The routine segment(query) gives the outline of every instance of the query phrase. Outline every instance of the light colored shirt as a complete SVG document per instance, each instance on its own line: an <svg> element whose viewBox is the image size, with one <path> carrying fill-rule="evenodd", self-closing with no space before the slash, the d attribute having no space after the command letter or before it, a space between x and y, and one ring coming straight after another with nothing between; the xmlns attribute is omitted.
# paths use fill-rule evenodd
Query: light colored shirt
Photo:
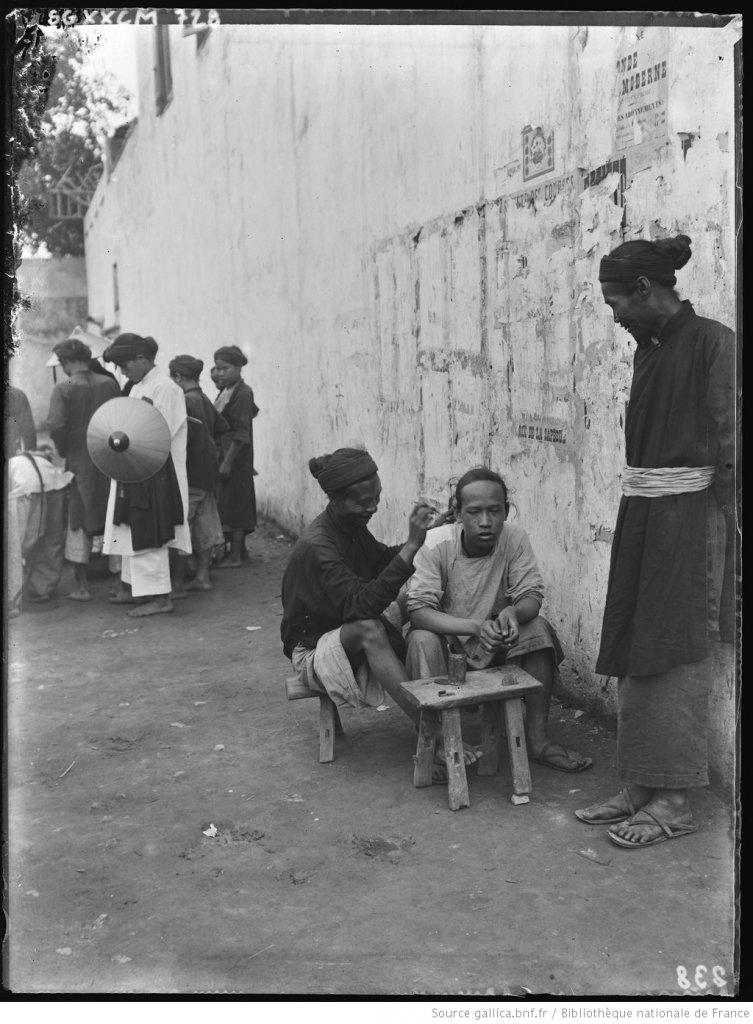
<svg viewBox="0 0 753 1024"><path fill-rule="evenodd" d="M518 604L524 597L533 597L542 603L544 598L543 582L530 541L524 529L516 523L506 522L495 547L487 556L471 557L465 553L462 544L462 523L449 524L429 531L424 544L414 557L414 573L407 584L407 606L409 613L426 607L462 618L486 619L496 616L505 606Z"/></svg>

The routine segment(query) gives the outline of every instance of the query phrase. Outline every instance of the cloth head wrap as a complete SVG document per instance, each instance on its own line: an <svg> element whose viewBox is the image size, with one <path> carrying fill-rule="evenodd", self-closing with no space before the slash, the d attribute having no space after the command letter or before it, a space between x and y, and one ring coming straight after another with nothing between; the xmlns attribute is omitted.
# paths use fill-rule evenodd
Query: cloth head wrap
<svg viewBox="0 0 753 1024"><path fill-rule="evenodd" d="M132 359L142 356L153 361L159 348L156 342L152 337L144 337L131 333L126 333L118 336L113 344L106 349L103 354L105 361L112 362L120 366Z"/></svg>
<svg viewBox="0 0 753 1024"><path fill-rule="evenodd" d="M309 460L310 471L326 494L330 496L354 484L370 478L378 472L378 467L366 450L350 448L341 448L330 454L326 454Z"/></svg>
<svg viewBox="0 0 753 1024"><path fill-rule="evenodd" d="M177 372L192 379L198 379L204 367L203 361L189 355L179 355L172 360L169 364L169 371L171 374Z"/></svg>
<svg viewBox="0 0 753 1024"><path fill-rule="evenodd" d="M673 239L665 239L655 242L640 239L627 242L621 245L610 254L601 259L599 273L599 283L617 283L630 284L642 276L662 284L672 285L676 283L675 271L685 265L691 255L690 240L687 236L680 235Z"/></svg>
<svg viewBox="0 0 753 1024"><path fill-rule="evenodd" d="M214 356L215 360L219 359L230 364L238 366L242 366L248 364L248 359L237 345L234 345L222 347L215 351Z"/></svg>
<svg viewBox="0 0 753 1024"><path fill-rule="evenodd" d="M92 353L90 347L76 338L70 338L57 344L53 348L53 352L61 363L68 360L86 362L90 361Z"/></svg>

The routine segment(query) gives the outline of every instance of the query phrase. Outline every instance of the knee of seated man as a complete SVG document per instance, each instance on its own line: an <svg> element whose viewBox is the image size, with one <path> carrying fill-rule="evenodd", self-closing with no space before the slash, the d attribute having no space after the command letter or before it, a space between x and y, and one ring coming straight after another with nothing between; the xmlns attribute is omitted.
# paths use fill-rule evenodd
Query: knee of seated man
<svg viewBox="0 0 753 1024"><path fill-rule="evenodd" d="M352 624L357 627L361 638L364 642L377 643L388 643L387 634L384 624L378 619L367 619L365 620L359 620Z"/></svg>

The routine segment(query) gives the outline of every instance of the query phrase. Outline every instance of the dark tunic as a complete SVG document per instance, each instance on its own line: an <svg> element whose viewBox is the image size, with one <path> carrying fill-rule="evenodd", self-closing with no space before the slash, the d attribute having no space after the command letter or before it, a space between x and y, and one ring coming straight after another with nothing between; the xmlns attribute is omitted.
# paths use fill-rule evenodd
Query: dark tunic
<svg viewBox="0 0 753 1024"><path fill-rule="evenodd" d="M49 434L60 455L65 458L66 468L75 475L71 488L69 508L69 522L73 530L83 529L92 536L104 533L110 481L92 462L86 443L86 432L93 413L109 399L121 396L119 386L112 377L90 372L81 372L55 386L51 396L48 422Z"/></svg>
<svg viewBox="0 0 753 1024"><path fill-rule="evenodd" d="M188 485L215 494L218 482L218 453L222 438L230 428L224 418L216 409L198 385L184 392L188 419L187 453L186 462Z"/></svg>
<svg viewBox="0 0 753 1024"><path fill-rule="evenodd" d="M126 524L130 525L132 546L135 553L146 550L161 547L175 538L175 526L184 524L184 513L181 492L172 456L169 455L163 467L145 481L126 484L118 483L112 521L115 525Z"/></svg>
<svg viewBox="0 0 753 1024"><path fill-rule="evenodd" d="M303 532L293 548L282 582L282 601L284 609L281 628L284 652L289 658L297 644L312 650L322 635L349 622L378 618L396 598L401 587L414 571L398 554L401 545L389 547L376 540L366 527L361 525L352 530L344 526L328 506Z"/></svg>
<svg viewBox="0 0 753 1024"><path fill-rule="evenodd" d="M721 323L697 316L688 301L662 328L658 346L651 343L638 347L625 427L627 465L641 468L714 466L717 472L712 495L705 491L653 498L622 496L615 530L597 673L616 676L649 676L704 659L708 650L707 507L713 497L728 511L734 506L735 429L735 334ZM732 639L734 626L732 530L728 528L728 547L719 624L722 639Z"/></svg>
<svg viewBox="0 0 753 1024"><path fill-rule="evenodd" d="M230 429L223 435L221 445L223 458L233 441L240 441L242 446L235 457L229 477L219 482L217 502L223 529L230 530L243 529L251 533L256 527L257 518L254 479L253 420L259 411L250 387L240 380L233 390L231 397L221 412Z"/></svg>

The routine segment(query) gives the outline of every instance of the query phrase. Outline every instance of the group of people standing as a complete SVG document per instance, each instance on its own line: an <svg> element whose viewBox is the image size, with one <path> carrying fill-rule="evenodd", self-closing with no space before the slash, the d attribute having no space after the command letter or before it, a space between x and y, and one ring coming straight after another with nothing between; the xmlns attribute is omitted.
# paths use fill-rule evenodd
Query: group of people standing
<svg viewBox="0 0 753 1024"><path fill-rule="evenodd" d="M737 424L735 334L721 323L702 317L675 292L676 273L691 257L689 237L629 241L601 259L599 278L603 299L637 344L625 427L626 455L596 672L617 678L619 793L575 814L586 824L609 826L609 837L618 847L643 848L696 831L689 796L708 782L707 747L708 707L713 668L732 656L735 634ZM548 715L553 688L564 653L554 629L541 613L546 592L529 537L521 524L508 521L508 483L489 467L472 467L458 481L452 513L436 519L435 510L418 503L409 515L407 540L391 547L379 542L367 528L381 501L379 469L367 451L343 448L308 462L329 503L295 543L283 580L282 647L302 682L344 706L379 706L387 694L415 720L416 714L400 688L406 680L446 674L448 649L461 645L471 670L514 661L543 684L526 702L526 732L530 759L557 771L583 772L593 761L549 738ZM174 598L211 589L208 570L216 547L226 545L217 569L242 565L245 535L256 527L252 423L259 410L241 374L246 355L234 344L215 351L213 377L220 392L213 403L200 390L201 359L178 355L165 371L156 365L157 343L149 337L123 333L103 354L128 378L131 398L147 400L164 416L170 431L170 456L160 473L141 484L109 483L95 468L86 449L86 428L96 408L121 392L114 378L93 364L88 348L74 338L54 347L68 380L55 387L50 407L49 434L67 465L62 479L48 485L48 494L70 485L64 551L76 571L75 600L89 600L86 566L94 538L103 533L103 552L122 559L121 580L110 600L137 606L127 614L138 617L172 611ZM12 393L19 444L31 438L18 395ZM441 749L433 771L438 782L447 777ZM478 752L468 743L463 753L467 764L477 760ZM188 556L195 558L195 578L186 584Z"/></svg>
<svg viewBox="0 0 753 1024"><path fill-rule="evenodd" d="M643 848L695 832L690 793L708 784L707 739L710 688L716 665L731 666L735 633L736 429L735 338L730 328L701 316L675 292L676 273L691 257L690 238L681 234L672 239L628 241L601 260L599 277L603 299L637 344L625 429L626 455L596 672L617 678L619 793L601 803L574 812L586 824L609 826L608 837L622 848ZM418 503L410 513L406 543L389 547L377 541L366 527L379 506L381 486L377 465L366 450L342 449L309 460L309 469L329 499L325 510L304 530L293 549L283 582L282 643L300 680L312 690L328 694L338 705L377 706L387 693L415 722L417 716L400 685L410 679L447 676L447 650L460 644L470 670L514 661L543 684L540 692L526 701L528 758L558 771L579 772L591 767L591 759L548 738L548 714L554 678L564 654L552 625L540 614L545 592L531 544L522 524L508 521L507 482L487 467L470 468L457 483L452 521L433 522L433 509ZM443 750L437 752L433 778L446 779ZM465 761L472 764L479 753L466 744Z"/></svg>
<svg viewBox="0 0 753 1024"><path fill-rule="evenodd" d="M91 601L87 566L93 551L103 551L120 578L108 597L112 603L137 605L127 613L135 617L173 611L173 600L212 589L209 568L237 568L247 556L243 538L256 528L252 422L258 411L251 388L241 378L247 358L237 345L224 346L217 350L212 374L219 392L213 403L202 391L199 382L204 363L191 355L176 356L166 371L156 364L158 345L151 337L123 333L104 351L103 360L117 365L127 380L122 392L116 378L93 358L89 347L77 337L64 340L53 348L66 378L53 388L47 425L49 435L66 469L52 465L51 452L39 452L28 431L27 417L16 414L13 423L25 423L26 437L11 425L12 445L6 449L12 473L29 478L31 464L39 477L45 515L31 530L27 514L19 544L25 563L24 586L16 586L10 608L20 610L22 597L35 602L49 601L61 579L65 559L73 564L76 586L66 597L78 601ZM170 453L160 472L140 483L123 483L108 479L92 461L85 438L93 413L109 400L124 395L149 402L165 418L170 434ZM29 401L13 396L19 411Z"/></svg>

